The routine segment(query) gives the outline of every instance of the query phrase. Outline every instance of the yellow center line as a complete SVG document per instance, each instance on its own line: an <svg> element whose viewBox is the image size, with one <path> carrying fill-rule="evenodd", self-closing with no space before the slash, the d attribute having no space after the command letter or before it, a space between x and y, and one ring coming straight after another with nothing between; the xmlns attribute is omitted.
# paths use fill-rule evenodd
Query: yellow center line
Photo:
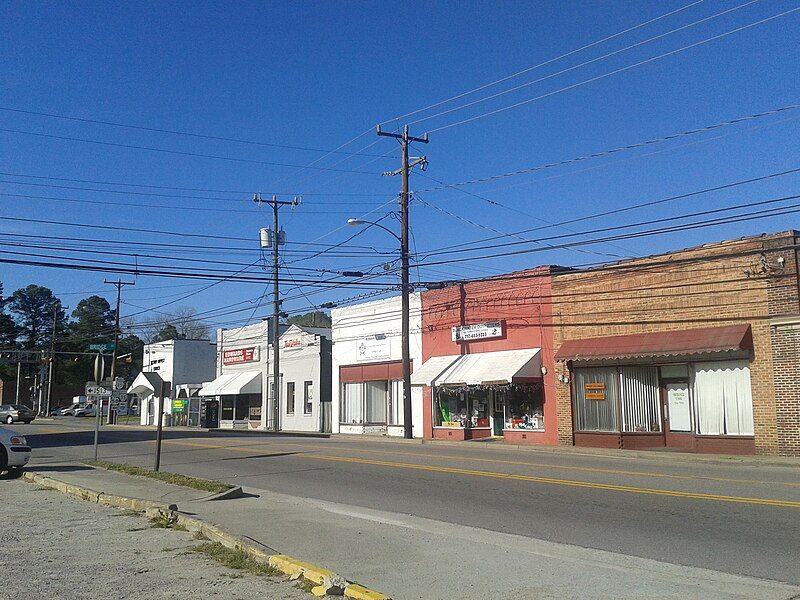
<svg viewBox="0 0 800 600"><path fill-rule="evenodd" d="M697 481L708 481L748 485L773 485L785 487L800 487L800 482L789 482L731 478L697 475L684 475L594 467L588 467L569 465L555 465L546 463L475 457L466 455L460 456L441 454L419 453L385 449L364 449L348 447L344 448L325 448L325 451L336 451L385 455L389 454L413 458L417 457L422 458L448 460L456 460L533 467L559 471L558 470L654 478ZM313 451L318 451L320 446L300 443L270 441L262 443L264 447L294 447L307 448ZM245 447L235 445L223 447ZM213 448L222 447L214 445L208 447Z"/></svg>
<svg viewBox="0 0 800 600"><path fill-rule="evenodd" d="M800 508L800 501L734 496L696 492L690 492L601 483L537 476L506 473L450 467L425 465L351 457L336 456L314 453L296 454L298 458L379 466L423 471L512 480L631 493L713 501L792 508ZM263 448L223 445L215 445L173 440L164 440L169 444L244 452L262 452Z"/></svg>

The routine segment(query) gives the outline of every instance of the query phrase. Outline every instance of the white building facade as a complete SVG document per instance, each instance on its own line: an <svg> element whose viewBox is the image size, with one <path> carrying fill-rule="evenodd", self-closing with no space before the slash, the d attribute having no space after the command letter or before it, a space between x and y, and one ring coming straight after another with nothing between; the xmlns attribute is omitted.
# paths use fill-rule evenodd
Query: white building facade
<svg viewBox="0 0 800 600"><path fill-rule="evenodd" d="M209 407L216 403L218 418L215 423L209 422L208 427L261 430L276 430L318 432L331 430L331 334L330 329L281 325L281 335L279 339L281 376L280 407L275 407L273 391L273 357L271 331L268 320L255 324L234 329L217 330L216 376L203 385L199 393Z"/></svg>
<svg viewBox="0 0 800 600"><path fill-rule="evenodd" d="M202 383L214 377L216 356L216 345L208 340L192 340L174 339L145 345L143 352L143 368L127 392L138 395L140 410L140 421L142 425L157 425L156 415L159 409L159 399L161 395L161 381L166 382L163 412L171 416L173 412L172 400L179 397L179 389L186 390L199 388ZM185 410L174 413L182 417L165 420L165 424L188 421L190 413L199 416L199 399L196 395L193 403L189 402L189 393L186 394Z"/></svg>
<svg viewBox="0 0 800 600"><path fill-rule="evenodd" d="M402 436L404 432L403 386L402 375L401 296L332 309L333 362L332 366L333 402L332 429L334 433ZM415 293L410 296L410 356L413 370L422 365L421 304L420 293ZM422 389L415 387L411 390L413 437L423 437Z"/></svg>

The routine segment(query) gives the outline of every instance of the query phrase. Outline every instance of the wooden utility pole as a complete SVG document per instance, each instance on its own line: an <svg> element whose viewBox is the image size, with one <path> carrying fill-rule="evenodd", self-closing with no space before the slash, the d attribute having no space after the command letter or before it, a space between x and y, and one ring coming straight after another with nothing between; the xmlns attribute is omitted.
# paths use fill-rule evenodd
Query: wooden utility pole
<svg viewBox="0 0 800 600"><path fill-rule="evenodd" d="M126 285L135 285L135 282L126 282L119 279L115 281L104 280L104 283L115 285L117 289L116 299L115 320L114 336L111 365L110 370L110 375L112 390L112 395L109 399L109 405L107 419L108 424L112 423L112 418L111 401L113 397L113 389L116 372L116 366L120 329L120 313L121 291L122 287ZM99 410L102 411L102 401L101 399Z"/></svg>
<svg viewBox="0 0 800 600"><path fill-rule="evenodd" d="M404 126L403 133L399 134L381 131L380 124L377 128L377 135L398 139L401 143L402 155L402 164L399 170L388 174L393 175L402 174L402 188L399 202L401 214L401 277L402 299L402 324L401 328L402 344L404 437L410 440L413 436L411 393L410 331L410 297L411 289L409 277L409 174L412 167L418 165L427 166L427 161L425 157L417 157L413 163L409 164L408 142L428 143L427 133L423 138L410 137L408 125Z"/></svg>

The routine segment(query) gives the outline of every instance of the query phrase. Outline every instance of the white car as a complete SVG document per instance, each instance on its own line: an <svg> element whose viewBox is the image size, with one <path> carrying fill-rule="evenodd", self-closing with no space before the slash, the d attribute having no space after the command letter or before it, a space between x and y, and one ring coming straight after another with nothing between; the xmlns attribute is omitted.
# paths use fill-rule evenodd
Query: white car
<svg viewBox="0 0 800 600"><path fill-rule="evenodd" d="M31 449L28 445L25 437L5 427L0 427L0 473L11 469L16 470L20 469L26 465L30 459L31 455Z"/></svg>

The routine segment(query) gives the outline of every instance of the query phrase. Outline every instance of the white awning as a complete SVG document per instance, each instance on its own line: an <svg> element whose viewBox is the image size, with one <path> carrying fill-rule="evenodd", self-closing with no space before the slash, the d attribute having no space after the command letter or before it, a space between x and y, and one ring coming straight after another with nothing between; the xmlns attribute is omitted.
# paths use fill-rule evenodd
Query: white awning
<svg viewBox="0 0 800 600"><path fill-rule="evenodd" d="M262 391L262 373L258 370L249 370L225 374L221 375L211 382L203 385L199 393L200 396L213 396L228 395L251 394L260 394Z"/></svg>
<svg viewBox="0 0 800 600"><path fill-rule="evenodd" d="M146 397L155 394L159 394L161 389L161 385L163 381L159 374L152 372L140 372L129 387L127 391L128 394L135 394L141 397Z"/></svg>
<svg viewBox="0 0 800 600"><path fill-rule="evenodd" d="M525 378L542 378L540 348L533 349L511 350L460 355L453 355L433 357L424 363L421 368L412 372L412 385L423 386L502 384L511 383L514 379Z"/></svg>

